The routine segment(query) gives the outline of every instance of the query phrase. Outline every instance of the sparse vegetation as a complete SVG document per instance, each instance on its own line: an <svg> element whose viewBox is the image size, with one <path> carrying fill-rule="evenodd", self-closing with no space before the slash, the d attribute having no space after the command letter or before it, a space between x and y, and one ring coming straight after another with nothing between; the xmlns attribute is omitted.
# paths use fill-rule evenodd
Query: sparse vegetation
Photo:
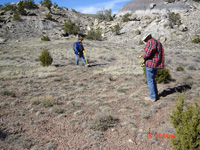
<svg viewBox="0 0 200 150"><path fill-rule="evenodd" d="M36 8L36 6L33 0L26 0L22 1L19 1L17 6L17 10L20 15L26 15L27 13L25 9L31 9Z"/></svg>
<svg viewBox="0 0 200 150"><path fill-rule="evenodd" d="M112 14L112 10L111 9L107 10L108 9L103 9L97 12L97 19L101 21L104 20L108 21L112 21L113 19Z"/></svg>
<svg viewBox="0 0 200 150"><path fill-rule="evenodd" d="M40 4L45 7L47 7L50 11L51 9L52 4L51 0L42 0L41 2L40 0Z"/></svg>
<svg viewBox="0 0 200 150"><path fill-rule="evenodd" d="M44 34L41 38L42 41L50 41L50 38L46 35L45 37Z"/></svg>
<svg viewBox="0 0 200 150"><path fill-rule="evenodd" d="M74 24L76 23L74 23L69 19L67 23L65 23L64 28L65 33L69 35L71 34L76 35L78 34L78 30L79 30L77 26Z"/></svg>
<svg viewBox="0 0 200 150"><path fill-rule="evenodd" d="M115 27L111 29L113 33L115 33L117 35L121 34L120 33L120 31L121 29L119 24L118 24L114 26Z"/></svg>
<svg viewBox="0 0 200 150"><path fill-rule="evenodd" d="M116 124L120 123L119 122L119 119L116 118L110 115L100 115L102 116L98 116L91 122L90 129L91 129L95 131L106 131L108 128L116 126Z"/></svg>
<svg viewBox="0 0 200 150"><path fill-rule="evenodd" d="M164 83L165 84L170 82L171 80L171 75L169 69L163 68L165 69L159 69L157 70L157 74L155 79L157 83ZM145 77L146 79L146 67L143 67L143 69Z"/></svg>
<svg viewBox="0 0 200 150"><path fill-rule="evenodd" d="M21 15L26 15L28 13L25 11L25 7L23 5L23 1L19 1L18 3L17 12Z"/></svg>
<svg viewBox="0 0 200 150"><path fill-rule="evenodd" d="M21 21L21 18L18 12L15 12L13 15L13 20L17 21Z"/></svg>
<svg viewBox="0 0 200 150"><path fill-rule="evenodd" d="M130 13L126 13L122 18L123 23L124 22L127 22L131 19L129 17L132 15Z"/></svg>
<svg viewBox="0 0 200 150"><path fill-rule="evenodd" d="M195 66L194 65L190 65L190 67L189 65L187 69L190 70L197 70Z"/></svg>
<svg viewBox="0 0 200 150"><path fill-rule="evenodd" d="M24 8L28 9L32 9L37 7L36 6L34 2L34 0L24 0L23 3Z"/></svg>
<svg viewBox="0 0 200 150"><path fill-rule="evenodd" d="M41 56L40 55L39 59L41 63L40 63L43 67L48 66L50 66L52 64L53 60L53 59L48 51L49 50L43 50Z"/></svg>
<svg viewBox="0 0 200 150"><path fill-rule="evenodd" d="M194 40L193 38L192 43L197 43L195 44L200 43L200 36L198 35Z"/></svg>
<svg viewBox="0 0 200 150"><path fill-rule="evenodd" d="M9 3L4 4L4 8L3 6L4 11L16 11L17 9L17 7L16 6Z"/></svg>
<svg viewBox="0 0 200 150"><path fill-rule="evenodd" d="M78 13L75 9L71 9L72 12Z"/></svg>
<svg viewBox="0 0 200 150"><path fill-rule="evenodd" d="M178 66L176 70L179 71L184 71L184 68L182 66Z"/></svg>
<svg viewBox="0 0 200 150"><path fill-rule="evenodd" d="M55 104L56 104L56 101L54 97L50 96L39 96L41 97L36 97L30 100L31 104L33 105L37 105L41 104L42 106L46 108L51 107Z"/></svg>
<svg viewBox="0 0 200 150"><path fill-rule="evenodd" d="M52 19L52 15L49 13L46 15L46 19L51 20Z"/></svg>
<svg viewBox="0 0 200 150"><path fill-rule="evenodd" d="M172 29L175 25L180 26L182 24L181 21L180 14L178 13L173 12L169 12L168 14L169 20L169 25Z"/></svg>
<svg viewBox="0 0 200 150"><path fill-rule="evenodd" d="M173 139L171 139L171 142L174 150L190 150L199 149L200 147L200 107L197 101L199 99L199 95L191 104L186 104L184 95L180 95L175 99L177 100L175 108L173 110L172 114L170 114L170 121L176 130L176 134L177 138Z"/></svg>
<svg viewBox="0 0 200 150"><path fill-rule="evenodd" d="M88 33L85 38L87 39L96 40L100 40L98 41L102 40L102 34L100 30L101 29L97 29L95 32L92 28L92 30L88 31Z"/></svg>
<svg viewBox="0 0 200 150"><path fill-rule="evenodd" d="M175 0L164 0L169 3L175 2Z"/></svg>

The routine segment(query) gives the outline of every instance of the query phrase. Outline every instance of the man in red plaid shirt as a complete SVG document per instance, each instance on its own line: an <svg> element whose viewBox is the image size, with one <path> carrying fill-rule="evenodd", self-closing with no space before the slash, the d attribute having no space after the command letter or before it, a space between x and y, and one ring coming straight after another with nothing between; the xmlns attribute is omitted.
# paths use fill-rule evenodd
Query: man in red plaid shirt
<svg viewBox="0 0 200 150"><path fill-rule="evenodd" d="M144 49L145 51L145 53L141 56L144 58L146 66L146 73L147 81L149 89L149 97L145 97L145 100L148 100L155 101L159 99L158 96L157 84L155 80L155 77L157 73L157 69L161 69L164 68L164 49L161 43L157 40L152 37L151 34L147 34L143 39L144 42L148 42L147 43Z"/></svg>

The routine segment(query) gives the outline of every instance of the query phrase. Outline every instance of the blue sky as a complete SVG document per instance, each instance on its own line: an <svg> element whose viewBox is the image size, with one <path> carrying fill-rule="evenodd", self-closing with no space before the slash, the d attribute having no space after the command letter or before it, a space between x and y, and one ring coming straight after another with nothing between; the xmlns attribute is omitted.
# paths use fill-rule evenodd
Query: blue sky
<svg viewBox="0 0 200 150"><path fill-rule="evenodd" d="M111 9L113 14L117 13L124 4L131 1L132 0L51 0L54 5L55 1L60 7L67 7L69 9L73 8L74 9L79 12L83 13L96 14L97 11L103 9L101 8L107 9ZM7 3L12 3L12 2L16 3L20 0L0 0L0 4L3 5ZM37 5L41 0L34 0L34 1Z"/></svg>

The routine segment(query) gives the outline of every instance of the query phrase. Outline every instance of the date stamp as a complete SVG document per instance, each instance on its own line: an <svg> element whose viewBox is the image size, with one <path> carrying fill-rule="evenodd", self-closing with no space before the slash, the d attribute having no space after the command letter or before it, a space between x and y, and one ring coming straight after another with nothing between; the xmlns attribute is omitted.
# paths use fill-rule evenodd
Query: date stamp
<svg viewBox="0 0 200 150"><path fill-rule="evenodd" d="M172 134L161 134L161 133L154 135L151 133L147 133L147 139L152 139L155 135L157 139L176 139L176 135Z"/></svg>

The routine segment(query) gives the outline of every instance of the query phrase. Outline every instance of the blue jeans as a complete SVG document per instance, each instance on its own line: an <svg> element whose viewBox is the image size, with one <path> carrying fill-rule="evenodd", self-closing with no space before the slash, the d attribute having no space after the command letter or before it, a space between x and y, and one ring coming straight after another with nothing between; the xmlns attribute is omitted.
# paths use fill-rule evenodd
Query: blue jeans
<svg viewBox="0 0 200 150"><path fill-rule="evenodd" d="M75 65L78 66L79 60L80 57L85 67L87 65L85 59L83 55L76 55L76 60Z"/></svg>
<svg viewBox="0 0 200 150"><path fill-rule="evenodd" d="M158 99L158 95L157 84L155 78L157 73L157 69L153 69L153 68L146 67L146 74L147 80L149 91L149 96L152 100L156 100Z"/></svg>

